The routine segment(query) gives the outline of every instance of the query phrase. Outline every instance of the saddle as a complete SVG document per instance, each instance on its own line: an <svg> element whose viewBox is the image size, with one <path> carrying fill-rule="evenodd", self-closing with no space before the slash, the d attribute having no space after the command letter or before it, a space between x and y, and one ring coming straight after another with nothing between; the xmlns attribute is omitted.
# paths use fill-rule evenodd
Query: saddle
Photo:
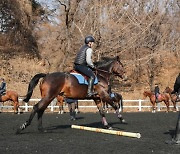
<svg viewBox="0 0 180 154"><path fill-rule="evenodd" d="M162 94L158 94L157 97L158 100L162 98L163 97ZM156 95L154 94L155 99L156 97Z"/></svg>
<svg viewBox="0 0 180 154"><path fill-rule="evenodd" d="M71 70L70 73L72 75L75 77L76 77L77 81L78 79L79 84L83 84L88 85L88 81L89 77L77 71L73 70ZM95 86L98 82L98 80L96 76L94 83Z"/></svg>

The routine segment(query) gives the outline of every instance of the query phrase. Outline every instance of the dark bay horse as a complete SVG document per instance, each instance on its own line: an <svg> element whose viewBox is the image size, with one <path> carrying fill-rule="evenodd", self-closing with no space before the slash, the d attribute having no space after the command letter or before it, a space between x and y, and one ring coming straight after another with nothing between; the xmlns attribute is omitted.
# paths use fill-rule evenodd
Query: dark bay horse
<svg viewBox="0 0 180 154"><path fill-rule="evenodd" d="M164 92L169 94L174 107L174 111L177 112L177 110L176 103L180 101L180 100L177 95L178 94L173 93L175 94L172 94L173 90L169 87L166 87L164 91Z"/></svg>
<svg viewBox="0 0 180 154"><path fill-rule="evenodd" d="M114 92L110 94L110 96L113 101L118 107L120 112L123 112L123 98L121 94L117 93L114 93ZM104 104L103 105L104 111L105 109L108 114L108 112L109 107L107 106L109 106L108 103L104 102L103 102Z"/></svg>
<svg viewBox="0 0 180 154"><path fill-rule="evenodd" d="M12 101L13 103L14 109L14 113L17 114L18 113L19 114L20 113L19 106L18 94L14 91L6 91L6 94L1 96L0 94L0 102L4 102L3 103L7 101Z"/></svg>
<svg viewBox="0 0 180 154"><path fill-rule="evenodd" d="M124 120L118 109L117 105L115 104L111 98L108 93L108 87L111 76L114 75L118 76L122 78L123 78L125 72L124 69L123 65L120 61L119 57L118 56L114 58L109 58L107 57L98 62L96 62L96 67L97 67L96 71L98 80L98 84L94 85L94 89L97 93L97 95L93 97L89 98L86 97L87 93L87 85L81 84L79 84L77 79L72 74L64 72L56 72L48 74L40 73L35 75L30 82L28 87L28 91L25 99L23 101L28 102L32 95L33 91L33 90L38 83L40 78L44 78L43 79L40 84L40 89L42 98L38 103L33 106L33 109L28 120L24 123L18 128L16 133L18 134L28 126L31 124L32 120L36 113L37 113L38 119L38 129L39 131L43 131L42 122L42 117L44 112L47 107L51 102L57 95L61 95L64 97L74 99L93 99L97 107L102 118L102 123L105 128L111 128L108 123L105 117L105 115L101 101L106 102L112 106L116 112L120 122L124 122Z"/></svg>
<svg viewBox="0 0 180 154"><path fill-rule="evenodd" d="M144 91L143 95L145 96L143 97L149 97L150 101L152 104L152 112L155 113L156 109L156 98L154 92L148 91ZM169 112L169 97L167 93L162 93L164 94L159 94L158 98L158 102L160 102L164 101L165 105L166 103L167 108L167 112Z"/></svg>

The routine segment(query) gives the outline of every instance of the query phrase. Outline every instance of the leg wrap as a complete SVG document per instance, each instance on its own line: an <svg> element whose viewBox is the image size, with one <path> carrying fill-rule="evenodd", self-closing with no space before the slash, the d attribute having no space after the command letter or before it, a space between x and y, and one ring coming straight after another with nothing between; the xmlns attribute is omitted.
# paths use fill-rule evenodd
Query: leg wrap
<svg viewBox="0 0 180 154"><path fill-rule="evenodd" d="M27 121L19 127L21 128L19 129L23 130L28 126L30 125Z"/></svg>

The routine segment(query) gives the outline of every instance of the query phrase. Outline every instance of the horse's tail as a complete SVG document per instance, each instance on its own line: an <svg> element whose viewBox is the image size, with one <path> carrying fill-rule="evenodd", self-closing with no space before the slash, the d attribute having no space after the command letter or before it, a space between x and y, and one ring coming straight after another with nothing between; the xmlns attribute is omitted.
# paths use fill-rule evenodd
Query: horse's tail
<svg viewBox="0 0 180 154"><path fill-rule="evenodd" d="M24 99L23 100L24 102L28 102L32 95L34 89L38 83L40 78L44 77L43 78L47 75L44 73L38 73L40 74L36 74L31 80L29 84L27 93Z"/></svg>

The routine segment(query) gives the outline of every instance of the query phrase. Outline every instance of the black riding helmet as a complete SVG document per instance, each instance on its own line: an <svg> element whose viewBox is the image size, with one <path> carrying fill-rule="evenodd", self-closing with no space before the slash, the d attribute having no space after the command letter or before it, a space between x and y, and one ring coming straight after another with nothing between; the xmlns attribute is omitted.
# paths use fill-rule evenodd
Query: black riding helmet
<svg viewBox="0 0 180 154"><path fill-rule="evenodd" d="M91 36L87 36L85 39L85 44L88 44L90 42L95 42L95 39Z"/></svg>

